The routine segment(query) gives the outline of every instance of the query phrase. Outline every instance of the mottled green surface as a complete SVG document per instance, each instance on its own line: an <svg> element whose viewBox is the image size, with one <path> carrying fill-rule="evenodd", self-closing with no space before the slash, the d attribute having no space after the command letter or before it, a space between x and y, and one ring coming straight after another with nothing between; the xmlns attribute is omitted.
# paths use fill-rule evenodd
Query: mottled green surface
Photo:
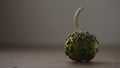
<svg viewBox="0 0 120 68"><path fill-rule="evenodd" d="M69 56L70 59L77 61L82 61L80 62L85 61L87 61L88 62L95 57L95 55L98 51L98 43L99 43L96 38L95 35L93 35L88 32L79 32L81 33L77 32L72 33L74 34L69 35L66 39L65 46L64 45L66 55Z"/></svg>

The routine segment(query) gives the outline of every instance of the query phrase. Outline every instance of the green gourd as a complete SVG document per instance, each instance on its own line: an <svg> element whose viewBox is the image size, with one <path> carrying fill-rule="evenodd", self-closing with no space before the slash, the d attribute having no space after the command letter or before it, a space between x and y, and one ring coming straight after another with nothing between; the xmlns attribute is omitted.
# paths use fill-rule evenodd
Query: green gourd
<svg viewBox="0 0 120 68"><path fill-rule="evenodd" d="M75 61L84 62L82 61L88 62L93 59L98 51L98 45L99 43L95 36L96 35L91 34L90 32L86 32L82 31L78 23L78 19L80 12L84 10L83 6L82 8L81 6L76 12L74 16L74 22L76 26L76 31L68 36L65 41L64 50L65 48L65 54L71 59Z"/></svg>

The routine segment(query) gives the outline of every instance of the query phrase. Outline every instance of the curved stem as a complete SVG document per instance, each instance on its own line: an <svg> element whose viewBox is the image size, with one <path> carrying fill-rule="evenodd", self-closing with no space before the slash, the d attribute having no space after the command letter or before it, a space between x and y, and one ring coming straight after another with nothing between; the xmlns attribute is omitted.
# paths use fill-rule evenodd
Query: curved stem
<svg viewBox="0 0 120 68"><path fill-rule="evenodd" d="M80 12L84 10L83 6L82 8L81 6L75 13L74 18L74 22L76 27L76 31L79 32L81 32L81 29L78 23L78 18L80 14Z"/></svg>

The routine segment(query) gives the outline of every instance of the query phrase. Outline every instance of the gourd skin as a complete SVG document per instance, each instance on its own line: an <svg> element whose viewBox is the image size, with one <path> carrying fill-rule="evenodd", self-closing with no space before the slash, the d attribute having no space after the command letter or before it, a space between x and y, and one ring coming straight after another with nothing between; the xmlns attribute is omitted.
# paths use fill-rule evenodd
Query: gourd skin
<svg viewBox="0 0 120 68"><path fill-rule="evenodd" d="M98 51L98 43L99 43L96 38L95 35L93 35L88 32L79 32L81 33L77 32L72 33L74 34L69 35L66 39L65 46L64 45L65 53L70 59L77 61L83 61L84 60L88 62L92 59L93 59L95 55Z"/></svg>

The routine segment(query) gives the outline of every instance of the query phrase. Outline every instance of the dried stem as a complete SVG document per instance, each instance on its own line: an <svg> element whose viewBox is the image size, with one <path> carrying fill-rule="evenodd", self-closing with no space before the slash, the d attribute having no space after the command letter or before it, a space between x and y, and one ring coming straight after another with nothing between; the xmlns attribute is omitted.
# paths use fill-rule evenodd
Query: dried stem
<svg viewBox="0 0 120 68"><path fill-rule="evenodd" d="M78 23L78 19L81 11L85 10L83 9L85 8L81 7L75 12L74 18L74 22L76 27L76 31L79 32L81 32L81 29Z"/></svg>

